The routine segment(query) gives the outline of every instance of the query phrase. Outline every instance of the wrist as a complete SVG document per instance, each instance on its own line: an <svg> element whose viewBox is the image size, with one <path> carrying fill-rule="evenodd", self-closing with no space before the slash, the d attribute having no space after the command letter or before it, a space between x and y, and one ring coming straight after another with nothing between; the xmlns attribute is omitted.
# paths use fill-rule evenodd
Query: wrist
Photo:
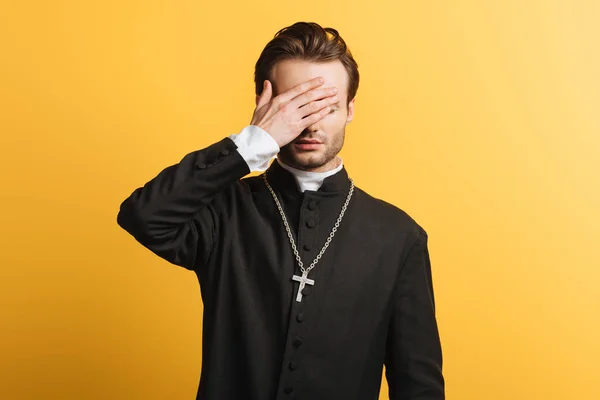
<svg viewBox="0 0 600 400"><path fill-rule="evenodd" d="M276 140L267 132L258 126L254 125L248 125L239 134L230 136L236 145L237 150L247 163L251 171L263 171L267 169L270 161L279 153L280 147Z"/></svg>

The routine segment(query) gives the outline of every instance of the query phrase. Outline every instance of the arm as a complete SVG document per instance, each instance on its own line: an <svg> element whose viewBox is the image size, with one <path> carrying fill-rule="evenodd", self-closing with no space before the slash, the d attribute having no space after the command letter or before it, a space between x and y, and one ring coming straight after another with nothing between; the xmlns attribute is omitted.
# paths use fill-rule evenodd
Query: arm
<svg viewBox="0 0 600 400"><path fill-rule="evenodd" d="M165 169L142 187L137 188L121 205L117 218L117 223L143 245L159 256L172 263L192 270L207 263L219 228L214 205L218 196L251 171L264 171L279 149L293 140L305 129L328 115L330 105L337 101L334 88L319 88L325 80L316 78L302 83L272 99L272 87L269 81L265 81L263 92L257 100L257 105L250 125L239 134L232 136L204 149L189 153L180 162Z"/></svg>
<svg viewBox="0 0 600 400"><path fill-rule="evenodd" d="M389 328L385 361L390 400L445 400L444 387L444 379L442 373L442 351L435 314L435 308L430 261L427 245L427 233L419 228L419 233L402 267L395 291L393 302L393 312Z"/></svg>
<svg viewBox="0 0 600 400"><path fill-rule="evenodd" d="M137 188L121 205L117 218L117 223L143 245L157 255L174 264L190 269L207 262L218 226L213 201L224 190L252 171L264 170L270 161L279 151L279 147L269 134L258 127L250 125L240 132L206 148L186 155L180 162L165 169L142 187Z"/></svg>

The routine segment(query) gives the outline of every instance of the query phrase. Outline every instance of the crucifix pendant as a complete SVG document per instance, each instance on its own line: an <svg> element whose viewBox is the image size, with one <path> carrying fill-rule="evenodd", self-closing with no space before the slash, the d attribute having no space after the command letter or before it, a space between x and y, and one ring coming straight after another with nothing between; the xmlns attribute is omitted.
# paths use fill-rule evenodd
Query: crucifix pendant
<svg viewBox="0 0 600 400"><path fill-rule="evenodd" d="M297 295L296 299L297 303L302 301L302 291L307 284L310 285L314 285L314 280L308 279L307 274L308 276L308 271L304 271L301 276L293 275L293 276L292 280L295 281L299 282L299 286Z"/></svg>

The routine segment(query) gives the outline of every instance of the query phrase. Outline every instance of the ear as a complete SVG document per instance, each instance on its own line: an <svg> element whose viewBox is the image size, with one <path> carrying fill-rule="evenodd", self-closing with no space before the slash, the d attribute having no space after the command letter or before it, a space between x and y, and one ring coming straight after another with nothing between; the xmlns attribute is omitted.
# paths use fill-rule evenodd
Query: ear
<svg viewBox="0 0 600 400"><path fill-rule="evenodd" d="M260 99L260 96L258 95L256 95L255 100L255 104L257 107Z"/></svg>
<svg viewBox="0 0 600 400"><path fill-rule="evenodd" d="M353 119L354 115L355 99L356 98L353 98L348 105L348 112L346 124L350 123Z"/></svg>

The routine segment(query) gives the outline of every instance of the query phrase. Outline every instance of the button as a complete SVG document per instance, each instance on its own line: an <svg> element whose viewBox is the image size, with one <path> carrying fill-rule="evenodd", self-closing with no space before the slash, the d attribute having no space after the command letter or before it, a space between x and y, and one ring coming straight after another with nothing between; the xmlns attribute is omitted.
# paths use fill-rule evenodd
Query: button
<svg viewBox="0 0 600 400"><path fill-rule="evenodd" d="M297 315L297 321L300 322L304 321L304 314L301 313Z"/></svg>
<svg viewBox="0 0 600 400"><path fill-rule="evenodd" d="M306 223L306 225L310 228L314 228L316 225L316 221L313 219L309 219Z"/></svg>
<svg viewBox="0 0 600 400"><path fill-rule="evenodd" d="M204 163L198 163L197 166L197 168L202 169L204 169L208 166Z"/></svg>
<svg viewBox="0 0 600 400"><path fill-rule="evenodd" d="M230 154L229 150L225 149L224 149L220 151L220 154L224 156L226 156Z"/></svg>
<svg viewBox="0 0 600 400"><path fill-rule="evenodd" d="M302 295L305 296L307 296L311 294L311 292L310 288L306 287L302 290Z"/></svg>
<svg viewBox="0 0 600 400"><path fill-rule="evenodd" d="M294 362L290 362L289 365L290 370L294 371L295 370L298 368L298 364Z"/></svg>
<svg viewBox="0 0 600 400"><path fill-rule="evenodd" d="M317 207L317 203L313 200L311 200L308 205L308 208L311 210L315 210Z"/></svg>
<svg viewBox="0 0 600 400"><path fill-rule="evenodd" d="M286 394L290 394L293 393L293 387L288 386L288 388L287 386L284 390L284 391Z"/></svg>
<svg viewBox="0 0 600 400"><path fill-rule="evenodd" d="M304 250L309 251L313 250L312 249L312 245L307 243L308 244L306 244L302 247L304 247Z"/></svg>
<svg viewBox="0 0 600 400"><path fill-rule="evenodd" d="M292 343L292 345L296 348L300 347L303 343L302 339L298 338L296 338Z"/></svg>

